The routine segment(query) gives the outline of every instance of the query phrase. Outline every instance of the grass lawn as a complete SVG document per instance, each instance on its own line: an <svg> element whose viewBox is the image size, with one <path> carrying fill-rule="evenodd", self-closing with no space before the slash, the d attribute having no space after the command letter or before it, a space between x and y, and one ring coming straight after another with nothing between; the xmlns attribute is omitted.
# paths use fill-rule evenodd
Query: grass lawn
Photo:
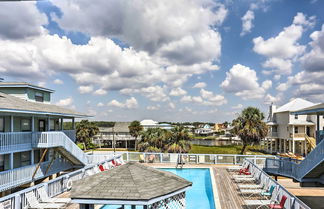
<svg viewBox="0 0 324 209"><path fill-rule="evenodd" d="M242 146L240 145L236 145L218 146L210 146L196 145L192 145L192 149L188 152L190 153L201 154L240 154L240 153ZM263 153L255 151L253 150L258 150L259 148L259 146L248 146L246 149L246 154L251 155L264 155Z"/></svg>

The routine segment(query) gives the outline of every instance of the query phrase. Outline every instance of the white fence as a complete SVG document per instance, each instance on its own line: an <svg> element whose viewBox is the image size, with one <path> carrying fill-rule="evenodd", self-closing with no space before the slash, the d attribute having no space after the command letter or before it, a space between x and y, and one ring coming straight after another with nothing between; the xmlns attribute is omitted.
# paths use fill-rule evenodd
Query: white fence
<svg viewBox="0 0 324 209"><path fill-rule="evenodd" d="M253 160L257 164L263 164L267 158L275 160L276 156L270 155L242 155L220 154L188 154L166 153L153 153L131 152L116 152L117 154L122 155L124 161L142 162L142 161L146 162L155 163L177 163L178 159L179 159L180 155L184 163L201 164L242 164L244 160L248 158ZM97 163L106 159L110 155L114 153L110 152L109 154L99 154L95 153L87 155L89 163Z"/></svg>

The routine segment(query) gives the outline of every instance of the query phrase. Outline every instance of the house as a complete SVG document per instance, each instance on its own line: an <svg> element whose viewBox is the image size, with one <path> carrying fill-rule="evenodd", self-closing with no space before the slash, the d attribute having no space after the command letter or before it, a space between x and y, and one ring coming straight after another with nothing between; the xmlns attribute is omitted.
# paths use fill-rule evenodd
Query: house
<svg viewBox="0 0 324 209"><path fill-rule="evenodd" d="M147 119L140 121L140 123L143 127L144 130L146 130L150 128L157 128L159 127L158 122L154 121L150 119Z"/></svg>
<svg viewBox="0 0 324 209"><path fill-rule="evenodd" d="M95 136L94 137L94 143L99 145L104 144L105 147L112 148L127 148L125 149L131 148L135 148L135 137L131 136L130 132L128 127L130 126L131 122L116 122L114 126L115 127L99 127L99 133Z"/></svg>
<svg viewBox="0 0 324 209"><path fill-rule="evenodd" d="M270 106L268 119L267 124L269 129L269 133L264 142L265 146L265 150L271 153L274 152L282 153L291 152L295 154L306 155L316 146L315 140L316 126L316 116L312 115L296 115L292 112L315 105L314 103L308 101L303 99L297 98L278 108L273 104ZM323 117L319 123L323 124ZM319 126L323 128L323 125Z"/></svg>
<svg viewBox="0 0 324 209"><path fill-rule="evenodd" d="M87 115L51 104L51 95L54 91L46 88L26 83L10 83L2 82L0 85L0 180L0 196L11 194L11 190L17 190L22 185L38 181L38 182L47 177L77 167L84 166L87 162L86 155L79 149L75 143L75 118L89 117ZM72 126L70 130L64 130L63 123L67 121L72 121Z"/></svg>
<svg viewBox="0 0 324 209"><path fill-rule="evenodd" d="M197 135L202 135L206 136L209 135L213 135L214 131L209 124L201 124L198 126L199 127L195 129L194 133Z"/></svg>
<svg viewBox="0 0 324 209"><path fill-rule="evenodd" d="M215 132L226 131L224 130L228 127L224 127L226 126L222 123L215 123L214 128Z"/></svg>
<svg viewBox="0 0 324 209"><path fill-rule="evenodd" d="M166 123L161 123L160 125L159 123L159 128L167 130L172 130L173 128L174 127L170 124Z"/></svg>

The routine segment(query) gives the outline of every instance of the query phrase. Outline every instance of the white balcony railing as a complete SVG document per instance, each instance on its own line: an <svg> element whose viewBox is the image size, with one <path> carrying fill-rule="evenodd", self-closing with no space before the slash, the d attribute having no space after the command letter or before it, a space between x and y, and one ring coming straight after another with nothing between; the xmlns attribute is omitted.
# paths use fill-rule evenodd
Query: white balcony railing
<svg viewBox="0 0 324 209"><path fill-rule="evenodd" d="M54 161L49 167L49 162L43 162L37 171L35 175L34 179L32 179L32 176L36 169L37 165L37 164L22 167L2 172L0 172L0 192L3 191L28 183L33 181L53 174L62 171L72 168L72 166L67 160L60 158L55 160Z"/></svg>
<svg viewBox="0 0 324 209"><path fill-rule="evenodd" d="M30 132L9 132L5 133L0 133L0 151L6 151L15 150L26 149L31 148L32 137L32 133Z"/></svg>

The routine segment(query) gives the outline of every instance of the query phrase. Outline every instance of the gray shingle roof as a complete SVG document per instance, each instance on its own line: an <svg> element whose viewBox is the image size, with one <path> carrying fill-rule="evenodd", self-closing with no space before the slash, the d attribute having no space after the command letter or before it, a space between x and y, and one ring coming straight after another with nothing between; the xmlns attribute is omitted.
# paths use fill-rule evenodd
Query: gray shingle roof
<svg viewBox="0 0 324 209"><path fill-rule="evenodd" d="M130 126L131 122L116 122L114 126L114 131L117 132L129 132L129 128L128 127Z"/></svg>
<svg viewBox="0 0 324 209"><path fill-rule="evenodd" d="M96 174L74 182L71 193L71 199L88 199L105 200L146 201L178 191L192 185L192 183L169 172L159 170L134 162L130 162L126 164L113 169Z"/></svg>
<svg viewBox="0 0 324 209"><path fill-rule="evenodd" d="M29 112L37 114L44 114L59 115L63 115L77 117L88 117L85 114L78 112L65 108L58 106L50 104L46 104L38 102L32 102L28 101L3 93L0 92L0 109L4 109L1 111L12 112Z"/></svg>

